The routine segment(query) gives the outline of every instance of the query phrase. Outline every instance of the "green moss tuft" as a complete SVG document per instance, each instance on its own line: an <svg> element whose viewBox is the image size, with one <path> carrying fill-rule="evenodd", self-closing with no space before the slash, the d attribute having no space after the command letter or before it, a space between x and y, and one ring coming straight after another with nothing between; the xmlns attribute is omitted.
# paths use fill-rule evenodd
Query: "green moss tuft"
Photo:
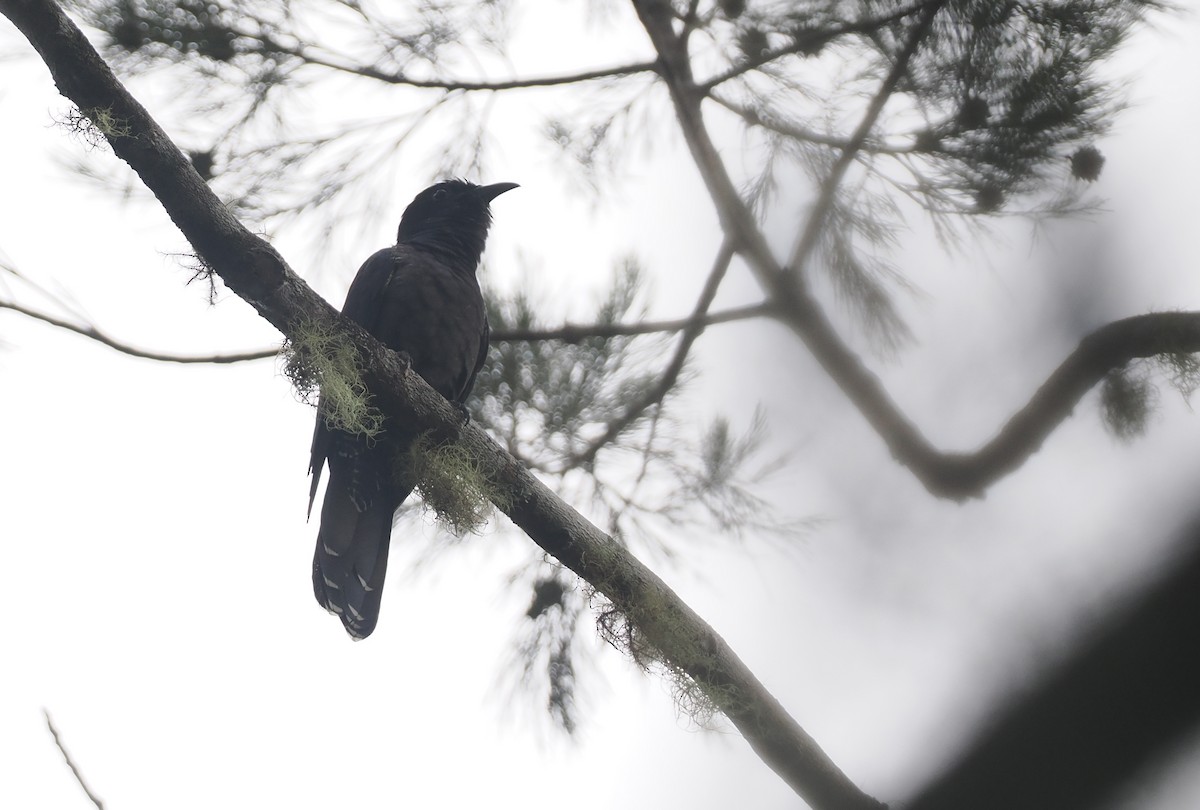
<svg viewBox="0 0 1200 810"><path fill-rule="evenodd" d="M509 493L491 484L488 470L484 469L462 444L450 442L437 442L428 434L422 434L407 454L403 454L396 462L404 468L396 470L398 478L415 478L425 506L433 511L441 523L457 536L478 532L490 517L492 504L496 503L507 509Z"/></svg>
<svg viewBox="0 0 1200 810"><path fill-rule="evenodd" d="M296 325L281 350L282 372L291 382L301 400L310 404L318 404L328 427L374 438L382 431L383 413L370 404L370 396L361 375L362 365L357 350L351 341L340 333L320 326L313 321L305 319Z"/></svg>
<svg viewBox="0 0 1200 810"><path fill-rule="evenodd" d="M668 607L657 591L648 588L638 598L625 600L627 604L619 606L595 589L589 593L590 600L598 610L597 626L601 637L615 648L629 655L637 665L647 672L656 671L671 683L673 696L678 711L701 728L714 728L720 715L743 708L747 703L735 686L714 683L705 679L705 673L714 671L719 664L715 651L695 636L690 625ZM650 639L650 635L661 639L661 646L674 650L676 654L669 660Z"/></svg>

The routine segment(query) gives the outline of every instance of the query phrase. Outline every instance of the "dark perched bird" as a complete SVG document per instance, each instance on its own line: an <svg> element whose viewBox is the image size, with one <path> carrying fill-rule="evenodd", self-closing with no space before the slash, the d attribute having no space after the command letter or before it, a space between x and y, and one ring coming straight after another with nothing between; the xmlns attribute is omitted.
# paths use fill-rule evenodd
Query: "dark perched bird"
<svg viewBox="0 0 1200 810"><path fill-rule="evenodd" d="M436 184L418 194L402 215L396 245L376 252L361 267L348 292L342 312L392 349L408 353L414 370L446 399L462 408L487 353L489 329L476 273L491 220L489 204L495 197L517 186L511 182L480 186L459 179ZM328 463L329 473L313 565L313 584L317 602L340 618L348 633L356 639L366 638L374 630L378 617L394 513L418 483L404 461L418 433L388 420L381 435L372 439L331 428L318 416L312 444L310 514L324 463Z"/></svg>

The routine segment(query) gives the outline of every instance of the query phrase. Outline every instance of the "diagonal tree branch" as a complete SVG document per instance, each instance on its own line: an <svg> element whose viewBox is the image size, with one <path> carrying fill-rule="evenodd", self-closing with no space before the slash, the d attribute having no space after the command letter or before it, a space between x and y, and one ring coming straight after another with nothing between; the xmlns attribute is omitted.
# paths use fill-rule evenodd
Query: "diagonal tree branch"
<svg viewBox="0 0 1200 810"><path fill-rule="evenodd" d="M659 56L658 73L667 85L684 137L712 197L717 201L717 213L724 232L736 251L748 257L751 269L765 291L772 293L781 271L751 212L742 202L735 186L725 169L716 146L712 141L703 120L701 104L706 94L695 80L685 38L675 33L673 26L673 13L669 0L633 0L633 5Z"/></svg>
<svg viewBox="0 0 1200 810"><path fill-rule="evenodd" d="M687 677L741 732L760 757L794 789L818 808L880 808L880 804L854 786L718 635L657 576L610 537L593 526L518 463L475 424L463 426L458 412L420 379L402 359L338 313L293 273L276 251L237 222L146 110L132 98L72 21L50 0L0 0L0 11L20 29L50 69L58 89L96 122L115 152L137 172L212 271L285 335L295 336L301 323L348 340L362 359L362 377L379 408L391 418L459 440L498 490L513 495L503 509L537 544L592 585L626 617L641 639L640 649L651 650L668 670Z"/></svg>
<svg viewBox="0 0 1200 810"><path fill-rule="evenodd" d="M104 806L102 801L92 791L86 782L80 770L68 752L47 710L43 708L43 713L47 728L52 736L54 742L79 785L97 810L103 810Z"/></svg>

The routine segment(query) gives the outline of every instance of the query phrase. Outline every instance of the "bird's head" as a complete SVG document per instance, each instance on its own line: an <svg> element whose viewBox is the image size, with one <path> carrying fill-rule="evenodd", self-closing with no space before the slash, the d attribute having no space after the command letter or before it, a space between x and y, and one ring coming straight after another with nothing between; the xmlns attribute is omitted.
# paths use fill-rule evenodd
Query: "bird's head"
<svg viewBox="0 0 1200 810"><path fill-rule="evenodd" d="M397 241L401 244L408 244L436 252L451 253L473 262L471 270L478 264L491 221L489 203L501 194L518 186L514 183L499 183L483 186L457 179L437 183L419 193L404 211L398 230Z"/></svg>

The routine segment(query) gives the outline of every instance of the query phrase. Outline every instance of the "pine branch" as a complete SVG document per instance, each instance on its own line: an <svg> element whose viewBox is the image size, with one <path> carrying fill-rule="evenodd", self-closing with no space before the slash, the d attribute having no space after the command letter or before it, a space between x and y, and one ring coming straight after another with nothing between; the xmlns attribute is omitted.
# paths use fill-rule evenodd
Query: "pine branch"
<svg viewBox="0 0 1200 810"><path fill-rule="evenodd" d="M886 104L907 72L909 62L930 30L934 18L944 4L945 0L925 4L902 51L898 54L888 74L871 100L860 122L823 183L804 229L787 264L787 273L799 275L806 260L818 242L834 199L845 173L866 141Z"/></svg>
<svg viewBox="0 0 1200 810"><path fill-rule="evenodd" d="M765 50L699 84L700 89L706 95L720 85L760 68L783 57L807 52L815 46L823 45L848 34L870 32L899 21L920 11L930 4L930 0L922 0L884 15L831 26L825 29L815 28L811 31L797 32L790 44Z"/></svg>
<svg viewBox="0 0 1200 810"><path fill-rule="evenodd" d="M609 424L603 434L591 441L583 451L573 455L565 466L569 469L590 465L599 451L610 443L650 408L661 403L677 382L692 346L705 328L704 317L715 296L732 260L733 250L728 241L721 246L691 316L689 325L684 328L675 352L656 384L631 405L623 415Z"/></svg>
<svg viewBox="0 0 1200 810"><path fill-rule="evenodd" d="M714 93L707 96L710 100L734 114L751 126L759 127L797 141L831 147L844 150L851 146L851 137L828 134L804 127L773 114L769 111L760 111L733 100L719 93ZM881 143L869 143L865 141L858 146L858 152L882 155L910 155L918 150L912 146L891 146Z"/></svg>
<svg viewBox="0 0 1200 810"><path fill-rule="evenodd" d="M786 272L773 255L747 206L742 202L703 121L700 106L702 96L693 80L688 55L682 51L658 0L642 0L634 5L662 60L661 76L667 84L686 142L717 209L722 228L748 262L776 316L796 334L886 444L895 460L909 468L932 495L957 500L981 496L988 486L1020 467L1067 416L1082 397L1110 371L1133 359L1157 355L1200 351L1200 313L1166 313L1143 315L1112 323L1085 338L1021 411L1017 412L989 443L974 453L939 452L897 406L881 383L838 333L820 305L807 290L802 276ZM843 156L865 135L900 71L894 65ZM928 3L903 52L909 59L943 2ZM823 189L833 189L841 176L831 173ZM800 237L797 254L805 255L807 237Z"/></svg>
<svg viewBox="0 0 1200 810"><path fill-rule="evenodd" d="M836 135L831 135L780 120L768 112L764 113L735 101L719 93L710 93L707 98L736 115L751 126L757 126L785 136L794 140L842 149L846 149L850 142L848 138Z"/></svg>
<svg viewBox="0 0 1200 810"><path fill-rule="evenodd" d="M701 106L705 93L695 80L685 40L674 33L670 3L663 0L634 0L635 9L659 56L659 74L667 86L686 142L711 196L716 203L718 216L724 232L736 251L748 257L750 267L764 288L770 291L780 274L777 263L751 212L741 200L737 190L725 167L704 123Z"/></svg>

